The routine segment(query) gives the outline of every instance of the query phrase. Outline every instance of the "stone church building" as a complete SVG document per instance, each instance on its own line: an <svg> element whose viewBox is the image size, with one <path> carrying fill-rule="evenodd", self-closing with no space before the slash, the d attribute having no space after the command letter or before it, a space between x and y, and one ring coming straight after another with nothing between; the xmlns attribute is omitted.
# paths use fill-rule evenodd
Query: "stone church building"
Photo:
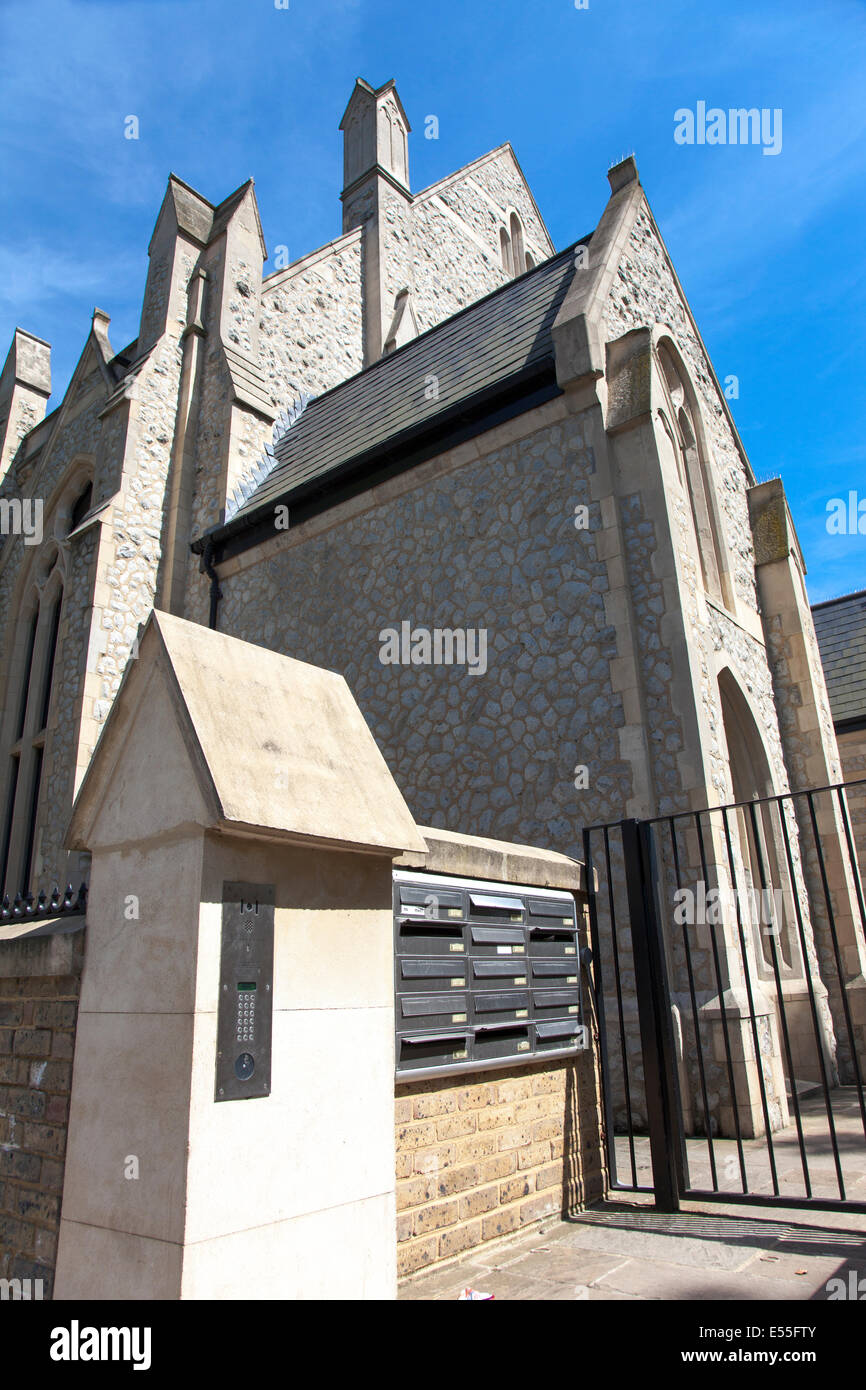
<svg viewBox="0 0 866 1390"><path fill-rule="evenodd" d="M17 329L0 380L0 501L6 534L0 553L0 879L10 899L87 879L90 844L68 834L74 804L121 686L134 683L140 629L154 609L170 616L166 649L182 664L175 618L344 676L414 821L435 831L509 841L580 859L584 827L673 814L838 783L843 771L805 584L805 566L780 479L758 483L631 157L608 170L610 195L598 224L557 252L509 143L417 193L410 187L410 125L393 81L377 89L358 79L344 116L343 230L334 240L264 277L267 254L252 180L215 204L172 174L152 235L138 337L118 351L109 342L109 315L96 308L72 381L51 414L50 345ZM858 1038L866 1037L864 946L855 929L845 937L846 988ZM786 998L804 1010L814 955L792 938L784 957ZM748 1023L731 964L724 1010ZM275 768L276 790L292 787L292 758ZM218 666L206 666L215 705L225 696ZM174 755L153 729L152 762Z"/></svg>
<svg viewBox="0 0 866 1390"><path fill-rule="evenodd" d="M839 763L796 539L779 481L758 486L631 158L609 170L611 195L597 228L557 254L510 144L504 145L419 193L409 185L409 123L393 82L376 90L359 79L342 121L345 153L342 235L264 278L266 252L252 181L216 205L172 175L154 228L138 338L117 352L110 343L108 315L96 309L80 360L58 407L43 415L51 388L49 344L18 329L0 380L1 498L43 503L42 539L9 534L0 553L2 883L6 893L49 888L80 876L63 843L72 804L144 620L153 606L344 674L414 814L426 823L575 851L581 825L838 780ZM426 660L420 629L456 633L450 664ZM453 663L461 641L485 632L486 671ZM734 785L730 741L753 742L759 755L739 761L746 783ZM384 631L409 631L398 663L383 661Z"/></svg>

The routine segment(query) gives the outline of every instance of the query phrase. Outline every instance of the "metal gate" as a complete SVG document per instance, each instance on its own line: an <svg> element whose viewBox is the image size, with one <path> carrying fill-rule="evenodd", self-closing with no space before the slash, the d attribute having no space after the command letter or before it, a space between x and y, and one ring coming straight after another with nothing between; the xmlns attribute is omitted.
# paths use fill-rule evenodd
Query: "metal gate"
<svg viewBox="0 0 866 1390"><path fill-rule="evenodd" d="M866 784L864 780L713 808L591 827L583 835L589 895L593 990L600 1042L606 1153L611 1188L655 1194L657 1208L675 1212L681 1198L866 1212L866 902Z"/></svg>

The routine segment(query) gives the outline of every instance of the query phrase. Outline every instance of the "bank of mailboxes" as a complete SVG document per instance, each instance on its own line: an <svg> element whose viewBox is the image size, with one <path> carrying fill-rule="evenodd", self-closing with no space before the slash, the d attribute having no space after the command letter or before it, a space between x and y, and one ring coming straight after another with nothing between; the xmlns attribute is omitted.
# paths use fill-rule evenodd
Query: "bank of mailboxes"
<svg viewBox="0 0 866 1390"><path fill-rule="evenodd" d="M587 1030L583 1022L579 948L574 898L569 893L398 871L394 875L396 1062L397 1076L413 1077L498 1066L547 1055L572 1053L588 1046Z"/></svg>

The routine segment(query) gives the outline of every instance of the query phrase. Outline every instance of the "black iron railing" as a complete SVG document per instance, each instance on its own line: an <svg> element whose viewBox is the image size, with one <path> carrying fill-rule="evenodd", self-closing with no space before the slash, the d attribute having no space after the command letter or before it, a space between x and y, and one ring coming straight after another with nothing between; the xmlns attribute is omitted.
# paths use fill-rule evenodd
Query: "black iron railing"
<svg viewBox="0 0 866 1390"><path fill-rule="evenodd" d="M866 778L851 782L587 829L584 835L604 1096L605 1140L611 1187L655 1193L658 1206L675 1211L681 1196L866 1211L866 899Z"/></svg>
<svg viewBox="0 0 866 1390"><path fill-rule="evenodd" d="M43 891L36 896L31 893L20 895L11 900L7 894L0 905L0 924L22 921L40 921L62 916L82 915L86 912L87 898L87 886L82 882L76 894L71 884L67 885L65 893L55 886L50 895Z"/></svg>

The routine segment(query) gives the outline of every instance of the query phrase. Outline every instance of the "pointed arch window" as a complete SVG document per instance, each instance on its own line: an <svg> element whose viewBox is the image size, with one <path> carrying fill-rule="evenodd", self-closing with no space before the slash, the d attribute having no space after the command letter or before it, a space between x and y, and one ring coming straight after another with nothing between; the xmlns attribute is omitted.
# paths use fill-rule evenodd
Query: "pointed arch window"
<svg viewBox="0 0 866 1390"><path fill-rule="evenodd" d="M787 815L787 805L769 800L775 793L769 760L760 731L738 684L727 667L718 674L718 685L732 792L737 808L730 817L739 883L734 886L744 890L739 900L744 917L751 920L756 958L767 974L773 968L773 939L778 946L777 962L786 974L797 968L798 961L792 924L795 919L794 895L784 847L789 828L782 829L781 818Z"/></svg>
<svg viewBox="0 0 866 1390"><path fill-rule="evenodd" d="M92 483L88 482L73 505L70 513L69 532L73 532L84 519L90 509L92 501Z"/></svg>
<svg viewBox="0 0 866 1390"><path fill-rule="evenodd" d="M503 271L511 278L515 278L534 266L534 258L526 252L524 230L520 215L513 210L507 218L507 224L500 225L500 247Z"/></svg>
<svg viewBox="0 0 866 1390"><path fill-rule="evenodd" d="M44 755L55 684L55 671L63 607L63 574L57 555L41 593L34 590L30 614L21 623L19 679L17 696L13 686L9 696L15 699L16 718L6 764L7 781L0 855L0 892L5 895L25 894L31 889L43 778Z"/></svg>
<svg viewBox="0 0 866 1390"><path fill-rule="evenodd" d="M524 236L522 224L518 214L513 212L510 219L510 236L511 240L513 272L515 276L521 274L525 268L525 259Z"/></svg>
<svg viewBox="0 0 866 1390"><path fill-rule="evenodd" d="M4 688L0 691L0 896L24 895L38 888L33 876L39 867L39 828L45 818L43 771L50 771L48 745L54 710L63 627L68 548L76 544L72 534L84 523L93 506L92 469L83 460L73 463L64 495L54 510L50 536L32 558L17 603L18 617L11 630L9 647L3 653Z"/></svg>
<svg viewBox="0 0 866 1390"><path fill-rule="evenodd" d="M500 246L503 270L509 277L513 276L513 266L511 246L511 241L508 232L504 226L500 228Z"/></svg>
<svg viewBox="0 0 866 1390"><path fill-rule="evenodd" d="M669 405L674 437L673 441L681 480L689 497L704 589L710 597L729 608L733 606L733 596L724 557L721 522L714 486L702 437L700 415L695 396L684 370L671 345L663 341L658 346L657 352Z"/></svg>

